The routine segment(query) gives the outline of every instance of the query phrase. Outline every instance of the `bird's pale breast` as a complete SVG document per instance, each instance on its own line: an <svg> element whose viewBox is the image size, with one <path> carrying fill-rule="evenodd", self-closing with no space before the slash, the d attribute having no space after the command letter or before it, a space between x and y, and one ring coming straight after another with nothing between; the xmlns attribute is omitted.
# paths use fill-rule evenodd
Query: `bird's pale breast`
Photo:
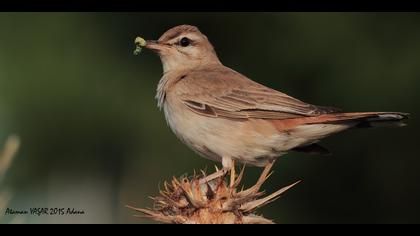
<svg viewBox="0 0 420 236"><path fill-rule="evenodd" d="M267 161L283 154L291 147L288 146L294 146L293 142L288 133L281 133L268 121L260 119L242 120L235 120L202 116L192 111L169 93L167 93L163 107L166 119L169 125L178 138L191 148L202 156L213 160L220 161L222 156L227 156L240 161L259 166L265 165Z"/></svg>

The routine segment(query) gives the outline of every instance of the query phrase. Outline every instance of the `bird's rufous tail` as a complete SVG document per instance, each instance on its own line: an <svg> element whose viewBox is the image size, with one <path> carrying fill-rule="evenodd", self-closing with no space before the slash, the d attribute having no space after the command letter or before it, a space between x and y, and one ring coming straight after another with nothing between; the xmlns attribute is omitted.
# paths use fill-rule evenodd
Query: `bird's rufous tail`
<svg viewBox="0 0 420 236"><path fill-rule="evenodd" d="M349 113L334 113L326 114L314 117L297 118L295 119L273 121L276 128L280 131L294 131L294 135L301 137L309 142L305 143L294 148L291 150L313 154L326 154L330 153L327 149L322 147L319 144L313 143L325 137L344 130L351 128L387 127L399 127L404 126L403 120L409 117L409 113L393 112L353 112Z"/></svg>
<svg viewBox="0 0 420 236"><path fill-rule="evenodd" d="M409 113L395 112L351 112L349 113L338 113L325 115L325 117L319 117L320 119L318 121L314 120L313 123L345 123L349 122L354 123L354 127L362 128L373 127L399 127L405 125L403 121L409 117ZM313 122L308 122L309 124Z"/></svg>
<svg viewBox="0 0 420 236"><path fill-rule="evenodd" d="M272 121L277 129L280 131L289 130L302 125L317 124L347 124L351 127L358 127L362 128L367 127L377 127L386 126L395 127L404 126L403 120L409 117L409 113L395 112L351 112L347 113L335 113L325 114L318 116L298 118L282 120L274 120Z"/></svg>

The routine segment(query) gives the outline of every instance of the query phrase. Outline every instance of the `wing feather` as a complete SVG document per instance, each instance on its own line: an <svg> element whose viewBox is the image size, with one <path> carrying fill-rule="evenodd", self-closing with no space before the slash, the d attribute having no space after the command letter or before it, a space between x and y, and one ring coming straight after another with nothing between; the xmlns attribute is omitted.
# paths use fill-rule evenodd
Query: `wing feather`
<svg viewBox="0 0 420 236"><path fill-rule="evenodd" d="M260 119L286 119L309 116L317 116L322 114L338 112L335 108L315 106L301 101L288 95L259 84L232 70L223 66L192 71L176 84L176 91L178 96L186 106L195 112L206 116L239 119L257 118Z"/></svg>

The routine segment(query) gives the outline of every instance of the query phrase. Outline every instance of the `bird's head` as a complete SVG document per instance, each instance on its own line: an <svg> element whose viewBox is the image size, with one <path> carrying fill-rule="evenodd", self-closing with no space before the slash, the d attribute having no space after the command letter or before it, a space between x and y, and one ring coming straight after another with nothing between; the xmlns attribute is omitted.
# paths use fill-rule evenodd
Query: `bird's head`
<svg viewBox="0 0 420 236"><path fill-rule="evenodd" d="M170 29L163 34L158 40L147 40L145 47L154 51L160 56L163 66L164 72L175 70L193 69L205 65L215 63L219 64L220 62L215 52L213 47L205 35L201 33L197 27L189 25L181 25Z"/></svg>

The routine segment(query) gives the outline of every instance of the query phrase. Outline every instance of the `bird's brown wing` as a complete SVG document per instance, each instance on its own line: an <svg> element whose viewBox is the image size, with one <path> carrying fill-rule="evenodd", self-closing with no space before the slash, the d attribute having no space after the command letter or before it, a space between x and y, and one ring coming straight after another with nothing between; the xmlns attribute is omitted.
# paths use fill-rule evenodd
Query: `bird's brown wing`
<svg viewBox="0 0 420 236"><path fill-rule="evenodd" d="M237 119L257 118L262 119L286 119L309 116L314 116L337 111L337 109L316 106L306 103L280 92L261 85L230 69L225 67L216 68L210 68L191 72L185 76L176 84L176 92L183 103L194 112L202 115L214 117L221 117Z"/></svg>

